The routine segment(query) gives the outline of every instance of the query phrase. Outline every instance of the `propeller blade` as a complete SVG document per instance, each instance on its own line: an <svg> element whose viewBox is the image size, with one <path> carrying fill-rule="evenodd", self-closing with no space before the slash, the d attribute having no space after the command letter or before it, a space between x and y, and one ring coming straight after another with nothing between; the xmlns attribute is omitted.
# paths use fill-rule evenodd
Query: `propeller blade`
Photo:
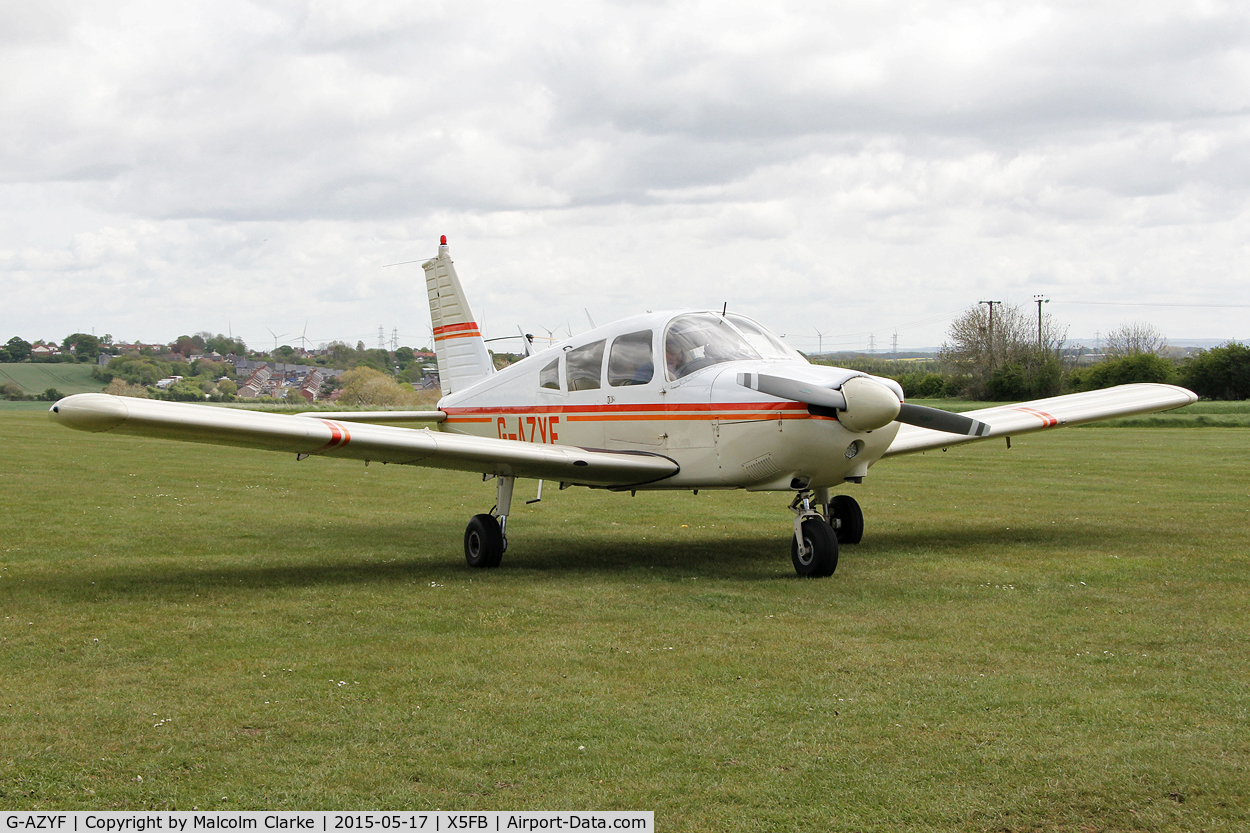
<svg viewBox="0 0 1250 833"><path fill-rule="evenodd" d="M800 382L786 378L754 373L739 373L736 378L739 384L754 390L783 399L840 410L847 409L847 399L841 391Z"/></svg>
<svg viewBox="0 0 1250 833"><path fill-rule="evenodd" d="M983 437L989 435L990 425L963 415L925 406L903 403L897 417L897 421L915 426L959 435Z"/></svg>
<svg viewBox="0 0 1250 833"><path fill-rule="evenodd" d="M844 425L853 431L869 431L887 424L892 420L916 426L959 435L983 437L989 435L990 425L966 416L934 408L906 403L899 403L896 417L892 412L895 395L879 384L864 378L853 378L844 383L840 391L783 377L752 373L741 373L737 375L738 383L751 389L784 399L837 410Z"/></svg>
<svg viewBox="0 0 1250 833"><path fill-rule="evenodd" d="M776 397L838 411L837 419L848 429L857 432L870 432L890 424L898 414L899 401L896 393L879 383L863 377L853 377L843 382L840 391L787 378L753 373L740 373L738 377L738 384Z"/></svg>

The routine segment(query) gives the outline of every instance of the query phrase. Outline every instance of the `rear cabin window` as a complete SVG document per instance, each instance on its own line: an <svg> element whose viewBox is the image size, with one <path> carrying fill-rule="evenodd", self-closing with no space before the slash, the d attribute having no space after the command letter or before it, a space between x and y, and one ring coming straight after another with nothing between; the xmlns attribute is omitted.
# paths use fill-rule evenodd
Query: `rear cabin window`
<svg viewBox="0 0 1250 833"><path fill-rule="evenodd" d="M575 391L597 389L601 387L602 370L605 341L601 340L581 347L569 350L566 355L566 373L569 391Z"/></svg>
<svg viewBox="0 0 1250 833"><path fill-rule="evenodd" d="M614 340L610 351L608 365L608 382L610 386L644 385L650 382L654 374L654 367L652 349L652 331L646 330L619 336Z"/></svg>
<svg viewBox="0 0 1250 833"><path fill-rule="evenodd" d="M557 358L540 370L539 379L540 388L558 390L560 389L559 378L559 368L558 370L559 359Z"/></svg>

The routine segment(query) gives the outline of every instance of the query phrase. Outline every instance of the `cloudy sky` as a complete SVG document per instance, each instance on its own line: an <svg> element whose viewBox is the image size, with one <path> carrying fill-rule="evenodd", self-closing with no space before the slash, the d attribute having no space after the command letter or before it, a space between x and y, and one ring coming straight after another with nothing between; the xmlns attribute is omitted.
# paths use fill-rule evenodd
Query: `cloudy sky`
<svg viewBox="0 0 1250 833"><path fill-rule="evenodd" d="M489 335L572 330L648 309L728 306L757 317L802 349L859 349L939 345L952 317L983 298L1028 305L1038 293L1072 338L1091 338L1127 321L1149 321L1171 338L1250 338L1250 116L1250 6L1228 2L777 2L408 2L43 0L0 4L0 335L59 340L75 330L157 342L200 330L234 333L254 346L338 339L377 345L379 330L417 346L430 336L420 260L436 255L438 236L447 233L461 278Z"/></svg>

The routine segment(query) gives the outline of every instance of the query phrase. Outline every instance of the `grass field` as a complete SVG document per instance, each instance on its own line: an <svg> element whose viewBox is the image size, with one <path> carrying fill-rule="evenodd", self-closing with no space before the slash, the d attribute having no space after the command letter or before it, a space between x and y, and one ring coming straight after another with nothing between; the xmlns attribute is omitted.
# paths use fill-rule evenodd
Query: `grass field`
<svg viewBox="0 0 1250 833"><path fill-rule="evenodd" d="M52 426L43 414L0 413L0 807L7 809L652 809L662 831L770 830L1191 831L1250 827L1250 471L1250 430L1079 429L887 461L853 492L864 506L868 531L830 580L798 580L789 564L785 496L730 493L616 495L549 488L542 503L514 514L503 568L485 573L464 568L460 540L467 516L490 508L495 491L472 476L83 434Z"/></svg>
<svg viewBox="0 0 1250 833"><path fill-rule="evenodd" d="M100 392L106 385L90 376L93 365L85 364L53 363L0 363L0 386L10 382L18 385L26 395L38 395L43 393L49 388L54 388L66 395L85 392Z"/></svg>

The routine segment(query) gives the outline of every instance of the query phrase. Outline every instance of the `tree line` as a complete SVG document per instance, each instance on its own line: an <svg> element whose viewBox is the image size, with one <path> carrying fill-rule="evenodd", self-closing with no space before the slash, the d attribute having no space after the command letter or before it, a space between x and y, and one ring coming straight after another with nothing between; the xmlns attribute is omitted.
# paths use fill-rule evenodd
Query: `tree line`
<svg viewBox="0 0 1250 833"><path fill-rule="evenodd" d="M988 401L1019 401L1137 382L1177 383L1191 389L1205 399L1250 399L1250 347L1234 342L1177 360L1166 355L1167 340L1153 326L1140 322L1127 323L1108 334L1104 360L1083 367L1072 350L1064 350L1067 333L1049 314L1034 315L1022 306L982 303L971 307L953 321L937 359L919 365L864 358L840 361L845 366L896 379L912 398L960 398ZM370 369L350 391L347 399L361 405L399 405L411 399L433 357L405 346L392 352L333 340L310 355L284 344L269 352L251 351L241 339L203 332L179 337L167 345L113 356L106 366L93 368L93 375L117 393L187 399L234 399L238 386L233 363L205 358L189 361L189 356L212 353L349 370ZM62 361L95 361L101 352L121 352L112 338L74 332L61 342ZM30 361L34 345L16 336L0 346L0 362ZM156 381L180 375L184 380L158 392ZM321 393L327 394L345 382L331 378ZM498 354L497 366L519 357ZM385 377L393 383L394 389L378 380ZM18 397L20 391L0 391Z"/></svg>
<svg viewBox="0 0 1250 833"><path fill-rule="evenodd" d="M366 348L362 341L353 347L342 341L332 341L309 353L284 344L270 351L250 350L242 339L206 331L191 335L183 335L168 344L129 348L115 342L110 334L98 338L92 334L73 333L58 343L40 340L32 343L16 335L0 346L0 362L93 362L92 376L106 385L106 392L120 395L192 401L233 401L242 382L230 357L273 363L286 363L346 370L365 369L388 379L402 392L411 392L423 381L426 366L433 363L433 355L404 345L394 351ZM0 396L11 399L61 397L55 390L28 397L16 384L0 388ZM319 393L325 397L344 384L340 378L328 376ZM34 355L35 345L58 346L62 354L45 358ZM181 380L158 389L158 381L182 376ZM100 364L100 355L111 356L105 364ZM382 389L375 383L370 390ZM380 398L395 398L390 393Z"/></svg>
<svg viewBox="0 0 1250 833"><path fill-rule="evenodd" d="M1139 382L1179 384L1207 399L1243 400L1250 398L1250 347L1234 341L1178 360L1167 356L1167 341L1155 327L1143 322L1125 323L1108 334L1103 359L1087 366L1079 364L1080 352L1064 349L1068 333L1048 313L1033 314L1033 310L998 302L973 305L952 322L938 358L916 369L901 370L898 363L879 359L845 363L853 368L896 379L909 398L961 398L980 401L1021 401Z"/></svg>

